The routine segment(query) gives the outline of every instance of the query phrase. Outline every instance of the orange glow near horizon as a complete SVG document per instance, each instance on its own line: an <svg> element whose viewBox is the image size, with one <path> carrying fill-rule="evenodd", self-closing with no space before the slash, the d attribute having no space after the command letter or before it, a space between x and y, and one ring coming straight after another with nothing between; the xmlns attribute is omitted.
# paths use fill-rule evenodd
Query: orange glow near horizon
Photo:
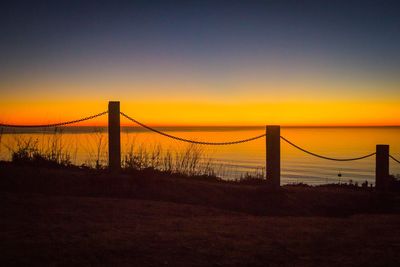
<svg viewBox="0 0 400 267"><path fill-rule="evenodd" d="M121 100L121 111L144 123L155 126L259 126L269 124L276 124L284 126L400 126L400 101L397 91L399 84L396 80L365 79L343 80L333 78L327 79L320 74L314 77L306 75L287 81L281 77L268 77L263 81L250 77L233 79L222 81L212 81L208 78L187 80L172 77L139 82L124 80L103 82L99 81L91 83L83 78L71 81L35 81L31 80L0 83L0 88L4 93L0 102L0 122L12 124L41 124L73 120L106 111L109 100ZM78 124L89 126L103 126L108 123L106 116ZM124 118L121 118L121 125L133 125Z"/></svg>
<svg viewBox="0 0 400 267"><path fill-rule="evenodd" d="M310 102L303 101L299 102L290 101L274 103L240 102L221 103L178 101L161 101L145 102L121 101L121 110L130 116L146 124L157 126L259 126L269 124L276 124L284 126L400 126L400 109L397 101L375 102L371 101L349 102L328 101ZM0 109L2 114L0 122L12 124L41 124L73 120L99 113L107 109L107 101L83 101L79 102L61 101L42 101L26 103L19 101L3 103ZM76 124L83 126L103 126L107 124L107 115L96 119ZM133 124L125 118L121 117L121 126L133 126Z"/></svg>
<svg viewBox="0 0 400 267"><path fill-rule="evenodd" d="M105 77L99 77L95 79L91 76L53 77L52 74L0 81L0 90L2 94L0 101L0 122L11 124L42 124L73 120L105 111L109 101L117 100L121 101L121 111L143 123L155 126L260 126L270 124L286 126L400 126L400 101L398 90L400 83L396 77L388 78L352 74L347 76L328 74L316 69L310 69L301 74L285 77L284 73L261 74L252 74L248 71L213 76L179 75L179 70L174 70L169 77L161 73L156 73L152 76L125 77L112 73ZM107 116L77 124L77 125L102 126L107 125ZM132 125L134 124L121 117L121 125Z"/></svg>

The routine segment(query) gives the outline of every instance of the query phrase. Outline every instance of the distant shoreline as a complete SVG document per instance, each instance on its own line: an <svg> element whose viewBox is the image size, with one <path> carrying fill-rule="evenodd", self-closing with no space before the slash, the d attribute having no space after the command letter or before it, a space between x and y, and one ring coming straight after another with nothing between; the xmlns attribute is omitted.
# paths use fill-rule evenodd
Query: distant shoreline
<svg viewBox="0 0 400 267"><path fill-rule="evenodd" d="M64 127L57 127L45 128L41 127L35 128L14 128L0 127L3 134L26 133L35 133L39 132L42 133L44 132L53 133L55 128L62 129L66 132L71 133L84 133L96 131L105 132L107 131L107 126L66 126ZM186 131L190 132L197 131L211 132L216 131L220 132L223 131L232 131L255 130L265 130L265 126L152 126L158 129L164 131L179 132ZM389 128L400 129L400 126L281 126L282 129L288 128L291 129L330 129L337 128L344 129L342 128L353 129L371 129L375 128L378 129ZM139 126L121 126L121 132L146 132L149 131Z"/></svg>

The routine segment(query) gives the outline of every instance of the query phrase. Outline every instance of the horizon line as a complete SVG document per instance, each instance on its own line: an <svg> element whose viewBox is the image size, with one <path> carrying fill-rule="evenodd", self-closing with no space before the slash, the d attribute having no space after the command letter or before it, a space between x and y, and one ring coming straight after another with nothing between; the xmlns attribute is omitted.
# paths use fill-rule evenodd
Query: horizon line
<svg viewBox="0 0 400 267"><path fill-rule="evenodd" d="M285 125L273 124L267 125L269 124L261 125L204 125L170 125L152 124L148 125L152 127L169 128L181 128L185 127L189 128L194 127L206 128L209 127L232 128L260 128L272 125L277 125L284 128L360 128L383 127L400 127L400 123L399 125L306 125ZM62 126L65 127L108 127L107 123L100 125L74 125ZM128 127L143 128L142 126L133 124L131 125L121 124L120 127Z"/></svg>

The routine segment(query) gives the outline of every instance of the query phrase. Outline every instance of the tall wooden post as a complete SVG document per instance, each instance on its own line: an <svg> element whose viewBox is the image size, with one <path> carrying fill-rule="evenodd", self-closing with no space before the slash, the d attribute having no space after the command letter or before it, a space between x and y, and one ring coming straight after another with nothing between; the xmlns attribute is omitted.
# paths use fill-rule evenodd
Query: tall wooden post
<svg viewBox="0 0 400 267"><path fill-rule="evenodd" d="M389 175L389 145L383 145L379 144L377 145L376 146L376 164L375 177L375 181L376 189L379 190L383 190L387 188L387 186Z"/></svg>
<svg viewBox="0 0 400 267"><path fill-rule="evenodd" d="M119 171L121 167L121 157L120 134L120 101L110 101L108 105L108 142L109 170L114 171Z"/></svg>
<svg viewBox="0 0 400 267"><path fill-rule="evenodd" d="M278 189L280 186L280 126L272 125L274 126L266 126L266 171L267 179L274 189Z"/></svg>

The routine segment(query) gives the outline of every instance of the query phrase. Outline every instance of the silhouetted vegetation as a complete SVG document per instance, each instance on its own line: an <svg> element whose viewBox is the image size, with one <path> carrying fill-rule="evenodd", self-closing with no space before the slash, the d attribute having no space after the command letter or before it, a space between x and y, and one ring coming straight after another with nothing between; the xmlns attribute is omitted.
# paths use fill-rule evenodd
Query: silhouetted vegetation
<svg viewBox="0 0 400 267"><path fill-rule="evenodd" d="M147 149L142 145L135 146L131 144L122 161L122 172L129 174L145 173L147 175L157 174L158 175L183 177L208 181L223 181L214 170L212 160L206 156L200 146L191 144L179 152L174 153L170 150L163 151L160 145L156 145L151 149ZM55 133L45 147L39 147L39 143L37 139L27 138L29 139L17 138L15 143L15 147L10 147L12 162L18 164L27 164L35 166L62 167L68 167L99 170L107 170L107 166L101 161L105 152L104 138L101 134L95 133L93 137L92 147L96 148L89 155L92 160L79 166L72 164L70 151L63 146L61 132ZM247 173L236 179L225 181L231 183L247 185L261 185L266 183L264 169L258 169L253 173Z"/></svg>
<svg viewBox="0 0 400 267"><path fill-rule="evenodd" d="M63 144L61 136L62 132L56 129L54 133L47 140L49 141L43 146L39 146L39 142L37 139L29 138L26 139L22 138L17 138L15 143L15 147L11 146L7 146L7 147L11 153L11 159L13 163L20 164L28 164L38 166L42 166L65 167L72 166L71 155L69 151Z"/></svg>
<svg viewBox="0 0 400 267"><path fill-rule="evenodd" d="M266 184L267 180L264 172L266 170L263 168L259 168L261 169L256 169L255 173L248 173L248 172L243 175L238 179L232 180L236 183L246 185L261 185Z"/></svg>
<svg viewBox="0 0 400 267"><path fill-rule="evenodd" d="M128 144L128 150L123 158L122 164L122 168L127 171L150 170L156 170L168 174L174 174L186 176L191 176L216 177L216 175L212 167L212 160L206 156L204 152L200 146L192 144L188 145L181 151L174 153L170 150L163 151L160 145L155 146L150 150L142 145L136 145L133 143Z"/></svg>

